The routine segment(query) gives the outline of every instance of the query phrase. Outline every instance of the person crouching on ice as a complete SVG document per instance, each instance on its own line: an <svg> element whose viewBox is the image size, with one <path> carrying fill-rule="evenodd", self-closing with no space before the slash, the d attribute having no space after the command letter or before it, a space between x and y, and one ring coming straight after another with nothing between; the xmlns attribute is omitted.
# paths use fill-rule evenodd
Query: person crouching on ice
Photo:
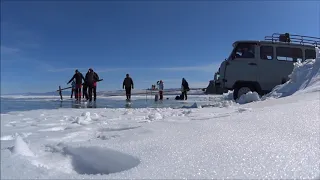
<svg viewBox="0 0 320 180"><path fill-rule="evenodd" d="M86 81L85 80L82 74L83 73L80 73L76 68L75 73L68 83L66 84L71 84L69 83L75 79L75 92L76 100L81 101L81 94L82 80Z"/></svg>
<svg viewBox="0 0 320 180"><path fill-rule="evenodd" d="M158 84L159 88L159 93L160 99L158 100L163 100L163 95L164 85L162 80L160 80Z"/></svg>

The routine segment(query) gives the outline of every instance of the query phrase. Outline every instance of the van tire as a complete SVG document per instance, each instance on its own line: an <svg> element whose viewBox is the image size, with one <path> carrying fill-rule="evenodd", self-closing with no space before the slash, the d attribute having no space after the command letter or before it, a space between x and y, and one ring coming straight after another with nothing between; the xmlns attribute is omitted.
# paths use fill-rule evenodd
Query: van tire
<svg viewBox="0 0 320 180"><path fill-rule="evenodd" d="M242 95L250 91L252 92L256 91L253 85L249 84L239 84L235 86L233 94L233 99L236 100ZM244 93L243 93L244 91L248 91ZM239 93L240 91L240 95Z"/></svg>

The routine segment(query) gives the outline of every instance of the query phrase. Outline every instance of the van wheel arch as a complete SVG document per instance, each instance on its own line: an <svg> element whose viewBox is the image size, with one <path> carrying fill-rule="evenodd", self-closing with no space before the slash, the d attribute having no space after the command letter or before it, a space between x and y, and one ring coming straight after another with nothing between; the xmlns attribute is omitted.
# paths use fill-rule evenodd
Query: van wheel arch
<svg viewBox="0 0 320 180"><path fill-rule="evenodd" d="M238 94L240 89L246 87L250 89L250 91L255 92L257 92L260 96L261 92L261 88L259 83L258 82L244 81L237 81L233 86L232 90L233 88L234 92L233 90L233 96L234 100L237 100L239 98Z"/></svg>

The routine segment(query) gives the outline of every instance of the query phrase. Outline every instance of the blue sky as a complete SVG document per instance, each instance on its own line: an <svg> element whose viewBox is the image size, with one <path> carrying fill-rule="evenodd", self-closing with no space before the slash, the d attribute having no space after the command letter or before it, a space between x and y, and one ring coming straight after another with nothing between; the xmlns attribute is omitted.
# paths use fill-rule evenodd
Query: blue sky
<svg viewBox="0 0 320 180"><path fill-rule="evenodd" d="M182 77L186 78L192 88L201 88L207 86L222 60L227 57L232 49L232 43L237 40L262 40L266 35L270 35L275 32L285 32L320 37L320 2L314 1L203 1L156 1L152 2L142 1L14 1L3 0L1 4L1 94L27 92L46 92L56 90L58 86L67 87L66 83L72 76L77 67L84 75L89 67L97 71L100 77L105 80L98 85L98 90L114 90L122 88L122 82L126 72L130 74L134 81L136 89L148 88L158 80L164 80L165 88L180 87Z"/></svg>

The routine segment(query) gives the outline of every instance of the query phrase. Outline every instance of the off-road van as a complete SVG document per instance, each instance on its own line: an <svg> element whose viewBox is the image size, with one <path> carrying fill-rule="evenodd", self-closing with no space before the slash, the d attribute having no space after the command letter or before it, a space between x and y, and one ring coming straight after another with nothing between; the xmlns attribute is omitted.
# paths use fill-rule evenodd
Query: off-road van
<svg viewBox="0 0 320 180"><path fill-rule="evenodd" d="M295 62L300 61L302 62L307 59L314 59L316 55L315 48L316 46L320 46L320 38L306 36L274 33L272 36L266 36L264 41L237 41L233 43L233 49L229 57L222 62L218 71L215 75L215 88L219 88L221 92L226 92L229 90L233 90L234 99L238 99L242 95L250 91L254 91L262 95L271 91L277 85L284 83L288 80L288 75L292 72Z"/></svg>

